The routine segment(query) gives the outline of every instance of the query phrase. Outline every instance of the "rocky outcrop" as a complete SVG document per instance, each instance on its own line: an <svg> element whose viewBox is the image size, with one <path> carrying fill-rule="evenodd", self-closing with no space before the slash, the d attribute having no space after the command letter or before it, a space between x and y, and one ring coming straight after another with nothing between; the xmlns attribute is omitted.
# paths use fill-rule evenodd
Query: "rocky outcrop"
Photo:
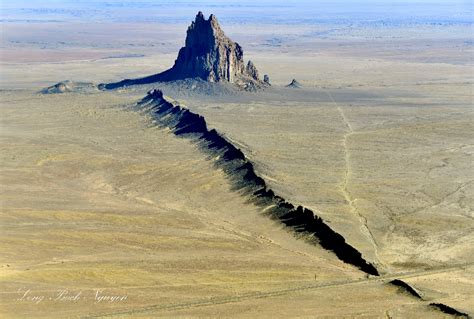
<svg viewBox="0 0 474 319"><path fill-rule="evenodd" d="M256 173L254 166L246 157L242 151L236 147L214 129L209 129L204 118L198 114L192 112L188 109L164 99L162 91L153 90L135 106L138 110L148 112L158 125L168 128L176 135L191 139L206 152L216 159L215 164L225 172L233 185L234 189L247 196L267 214L272 218L279 221L297 233L305 233L313 235L322 247L335 253L339 259L354 266L371 275L379 275L377 269L363 258L360 252L346 242L343 236L331 229L328 224L309 209L300 206L296 207L279 196L267 187L265 180Z"/></svg>
<svg viewBox="0 0 474 319"><path fill-rule="evenodd" d="M463 318L470 319L473 317L468 314L457 310L451 307L441 303L431 303L428 305L442 312L453 316L457 318Z"/></svg>
<svg viewBox="0 0 474 319"><path fill-rule="evenodd" d="M263 80L265 84L269 86L271 85L269 76L265 74Z"/></svg>
<svg viewBox="0 0 474 319"><path fill-rule="evenodd" d="M295 79L293 79L290 84L286 85L287 88L300 88L303 86Z"/></svg>
<svg viewBox="0 0 474 319"><path fill-rule="evenodd" d="M419 299L423 299L422 295L417 289L405 282L399 279L395 279L389 282L389 283L400 288L401 289L414 297L418 298Z"/></svg>
<svg viewBox="0 0 474 319"><path fill-rule="evenodd" d="M247 65L246 68L246 74L252 78L253 79L257 81L259 81L259 74L257 69L253 63L253 62L249 60Z"/></svg>
<svg viewBox="0 0 474 319"><path fill-rule="evenodd" d="M65 80L54 85L43 89L39 93L46 94L56 94L74 92L86 92L95 91L97 90L97 86L95 84L87 82L74 82L69 80Z"/></svg>
<svg viewBox="0 0 474 319"><path fill-rule="evenodd" d="M126 86L140 84L147 84L157 82L171 81L195 78L210 82L228 82L233 83L244 89L253 89L265 86L264 82L259 79L259 75L257 69L254 64L250 61L245 65L243 57L243 51L241 46L226 36L220 26L215 16L211 14L207 21L200 11L188 28L184 47L179 50L178 56L172 68L161 73L146 77L137 79L129 79L114 83L111 83L99 85L101 89L113 89Z"/></svg>
<svg viewBox="0 0 474 319"><path fill-rule="evenodd" d="M227 37L222 30L215 16L211 14L207 21L200 11L187 30L187 35L184 47L180 49L178 56L172 69L170 76L179 79L197 77L210 82L215 82L224 81L233 82L243 76L252 76L246 72L247 70L244 64L243 51L240 45Z"/></svg>

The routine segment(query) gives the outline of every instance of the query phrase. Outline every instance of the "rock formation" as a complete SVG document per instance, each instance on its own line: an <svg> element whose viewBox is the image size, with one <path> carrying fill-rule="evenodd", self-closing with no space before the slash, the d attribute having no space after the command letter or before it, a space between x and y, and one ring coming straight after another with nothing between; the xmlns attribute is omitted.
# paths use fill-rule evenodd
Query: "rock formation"
<svg viewBox="0 0 474 319"><path fill-rule="evenodd" d="M265 74L263 80L265 84L269 86L271 85L269 76Z"/></svg>
<svg viewBox="0 0 474 319"><path fill-rule="evenodd" d="M43 89L39 93L46 94L56 94L74 92L86 92L95 91L97 88L95 84L87 82L74 82L69 80L65 80L54 85Z"/></svg>
<svg viewBox="0 0 474 319"><path fill-rule="evenodd" d="M251 90L256 88L265 86L264 82L259 79L258 71L254 64L250 61L245 65L243 57L243 51L241 46L226 36L220 26L215 16L211 14L207 21L200 11L194 20L188 28L185 42L185 46L180 49L178 56L172 68L158 74L142 78L130 80L124 80L119 82L99 85L103 89L112 89L125 86L140 84L188 79L189 78L196 78L211 82L227 82L234 83L243 88Z"/></svg>
<svg viewBox="0 0 474 319"><path fill-rule="evenodd" d="M259 81L259 76L257 68L255 66L252 61L249 60L247 65L246 68L246 75L250 76L253 79L257 81Z"/></svg>
<svg viewBox="0 0 474 319"><path fill-rule="evenodd" d="M212 158L216 159L215 164L227 175L235 190L241 194L250 196L252 203L266 210L266 214L274 220L278 220L296 233L303 233L314 236L317 241L323 248L333 251L339 259L355 266L368 274L378 276L379 272L373 264L365 260L359 251L346 242L343 236L332 229L328 223L318 216L312 210L299 206L295 206L276 194L267 185L264 179L258 175L253 163L248 159L242 151L215 129L209 129L205 118L176 103L169 100L163 96L163 92L159 90L152 90L135 106L137 110L148 112L157 125L167 128L176 135L190 139Z"/></svg>
<svg viewBox="0 0 474 319"><path fill-rule="evenodd" d="M295 79L293 79L290 84L286 85L286 87L291 88L300 88L303 86Z"/></svg>

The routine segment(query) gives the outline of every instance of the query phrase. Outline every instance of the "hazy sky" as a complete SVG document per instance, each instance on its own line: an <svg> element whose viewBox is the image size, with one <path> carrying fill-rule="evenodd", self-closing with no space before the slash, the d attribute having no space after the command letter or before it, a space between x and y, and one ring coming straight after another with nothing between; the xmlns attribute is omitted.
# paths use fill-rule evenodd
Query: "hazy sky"
<svg viewBox="0 0 474 319"><path fill-rule="evenodd" d="M30 0L20 0L6 1L0 0L2 8L1 17L3 21L42 20L46 19L62 21L66 19L97 20L124 22L152 22L156 21L171 22L184 22L193 17L196 12L200 10L206 14L215 13L219 18L228 22L254 22L259 20L284 23L302 22L307 23L329 22L342 23L371 23L375 21L394 23L472 23L474 19L474 0L320 0L233 0L221 1L199 0L195 1L189 0Z"/></svg>

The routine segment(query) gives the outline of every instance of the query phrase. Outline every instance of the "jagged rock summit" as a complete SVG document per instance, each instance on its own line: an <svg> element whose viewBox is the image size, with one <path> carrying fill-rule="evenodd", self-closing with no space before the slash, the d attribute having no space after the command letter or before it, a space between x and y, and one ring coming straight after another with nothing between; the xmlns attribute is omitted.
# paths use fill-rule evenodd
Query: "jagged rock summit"
<svg viewBox="0 0 474 319"><path fill-rule="evenodd" d="M179 79L186 78L193 78L197 77L210 82L216 82L223 81L234 82L242 78L250 78L258 81L258 72L251 61L245 66L243 58L243 51L241 47L238 43L234 42L224 34L215 16L211 14L207 21L201 12L199 12L187 31L185 46L180 49L178 56L172 69L173 76Z"/></svg>
<svg viewBox="0 0 474 319"><path fill-rule="evenodd" d="M201 11L196 15L195 19L188 28L185 42L185 46L181 48L175 61L173 67L161 73L138 79L128 79L115 83L101 84L98 88L105 89L113 89L131 85L180 80L195 78L210 82L228 82L233 83L246 90L253 90L267 85L260 80L258 70L250 60L246 65L243 58L243 51L241 46L226 36L220 26L215 16L211 14L207 20L206 20Z"/></svg>

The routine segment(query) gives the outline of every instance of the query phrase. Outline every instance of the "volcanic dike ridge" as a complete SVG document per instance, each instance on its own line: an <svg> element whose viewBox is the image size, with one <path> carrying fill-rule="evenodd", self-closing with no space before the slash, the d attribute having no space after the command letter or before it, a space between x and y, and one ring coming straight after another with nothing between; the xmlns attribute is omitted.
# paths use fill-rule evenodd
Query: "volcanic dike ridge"
<svg viewBox="0 0 474 319"><path fill-rule="evenodd" d="M379 272L373 264L365 260L360 252L345 241L344 237L330 228L328 224L309 209L291 204L268 188L265 181L256 173L254 166L246 157L242 151L235 146L214 129L208 129L206 121L201 115L192 112L186 108L168 101L160 90L152 90L141 101L136 104L135 109L149 114L158 126L169 128L176 136L186 137L201 147L202 150L212 156L215 160L215 165L223 170L231 181L235 190L248 195L253 203L263 208L270 217L281 222L298 233L312 234L322 247L335 253L338 258L344 262L354 265L368 274L378 276Z"/></svg>

